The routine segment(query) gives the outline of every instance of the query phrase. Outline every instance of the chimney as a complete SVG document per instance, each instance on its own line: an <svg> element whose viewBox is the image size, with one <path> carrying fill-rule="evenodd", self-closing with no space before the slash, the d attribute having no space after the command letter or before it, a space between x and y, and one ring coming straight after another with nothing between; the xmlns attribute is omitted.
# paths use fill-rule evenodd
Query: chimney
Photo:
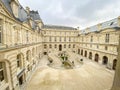
<svg viewBox="0 0 120 90"><path fill-rule="evenodd" d="M26 7L26 10L29 15L30 13L30 8L28 7Z"/></svg>
<svg viewBox="0 0 120 90"><path fill-rule="evenodd" d="M100 23L98 24L97 25L98 30L99 32L102 28L102 24Z"/></svg>

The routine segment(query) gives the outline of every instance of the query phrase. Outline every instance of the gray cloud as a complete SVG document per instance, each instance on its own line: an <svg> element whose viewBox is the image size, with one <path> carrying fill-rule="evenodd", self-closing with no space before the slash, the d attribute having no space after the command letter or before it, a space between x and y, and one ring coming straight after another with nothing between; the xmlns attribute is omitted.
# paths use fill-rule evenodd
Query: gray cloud
<svg viewBox="0 0 120 90"><path fill-rule="evenodd" d="M116 17L120 15L120 0L38 0L40 1L36 0L19 0L21 4L25 7L25 6L29 6L30 8L34 10L38 10L42 19L45 24L51 24L66 25L75 27L79 26L83 28L89 26L96 24L100 22L102 22Z"/></svg>

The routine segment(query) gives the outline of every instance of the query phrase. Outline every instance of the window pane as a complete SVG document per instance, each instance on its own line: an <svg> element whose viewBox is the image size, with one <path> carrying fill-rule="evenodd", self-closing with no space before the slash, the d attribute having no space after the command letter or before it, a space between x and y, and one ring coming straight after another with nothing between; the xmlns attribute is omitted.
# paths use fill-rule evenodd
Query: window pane
<svg viewBox="0 0 120 90"><path fill-rule="evenodd" d="M0 71L0 81L3 81L4 79L4 75L3 71L4 70Z"/></svg>
<svg viewBox="0 0 120 90"><path fill-rule="evenodd" d="M4 68L3 67L1 61L0 64L0 69Z"/></svg>

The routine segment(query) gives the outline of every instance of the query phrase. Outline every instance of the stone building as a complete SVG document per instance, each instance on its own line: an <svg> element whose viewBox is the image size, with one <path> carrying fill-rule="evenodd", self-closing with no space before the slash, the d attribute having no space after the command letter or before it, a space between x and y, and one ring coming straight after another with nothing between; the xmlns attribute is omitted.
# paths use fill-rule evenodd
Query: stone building
<svg viewBox="0 0 120 90"><path fill-rule="evenodd" d="M100 63L104 65L108 68L110 69L114 69L115 70L116 65L117 61L118 49L119 42L120 28L119 29L120 23L119 24L120 20L120 19L119 17L112 20L108 21L107 21L91 27L89 27L85 29L80 31L77 43L76 45L78 49L78 54L79 54L96 62Z"/></svg>
<svg viewBox="0 0 120 90"><path fill-rule="evenodd" d="M22 7L18 1L19 0L0 0L0 90L12 90L22 86L24 82L26 82L29 78L37 65L39 61L42 56L42 37L41 28L43 24L38 12L36 11L31 11L27 6L26 10Z"/></svg>
<svg viewBox="0 0 120 90"><path fill-rule="evenodd" d="M21 5L18 0L0 0L0 90L15 90L19 88L22 88L24 84L28 81L32 73L34 73L34 70L39 62L42 56L53 52L59 52L69 50L73 51L73 52L90 59L101 64L105 65L107 68L115 70L117 60L118 50L118 45L120 30L119 25L120 27L120 22L119 17L109 21L90 27L84 30L80 30L76 28L64 26L48 25L44 25L44 24L41 19L39 14L38 11L31 11L29 7L25 7L27 8L25 10Z"/></svg>
<svg viewBox="0 0 120 90"><path fill-rule="evenodd" d="M77 38L79 31L78 29L71 27L62 26L48 25L44 25L42 29L43 35L43 40L44 54L45 54L49 53L53 51L62 51L71 50L75 52L76 50L76 44Z"/></svg>

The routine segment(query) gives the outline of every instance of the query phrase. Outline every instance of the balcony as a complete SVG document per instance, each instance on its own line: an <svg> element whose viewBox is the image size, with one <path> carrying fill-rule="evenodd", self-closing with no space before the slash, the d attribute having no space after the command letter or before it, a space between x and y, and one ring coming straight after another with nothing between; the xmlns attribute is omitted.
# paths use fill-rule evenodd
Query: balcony
<svg viewBox="0 0 120 90"><path fill-rule="evenodd" d="M9 45L9 46L5 44L0 44L0 52L5 51L17 49L26 47L35 45L40 44L43 42L39 42L37 43L33 43L25 44L21 44Z"/></svg>

